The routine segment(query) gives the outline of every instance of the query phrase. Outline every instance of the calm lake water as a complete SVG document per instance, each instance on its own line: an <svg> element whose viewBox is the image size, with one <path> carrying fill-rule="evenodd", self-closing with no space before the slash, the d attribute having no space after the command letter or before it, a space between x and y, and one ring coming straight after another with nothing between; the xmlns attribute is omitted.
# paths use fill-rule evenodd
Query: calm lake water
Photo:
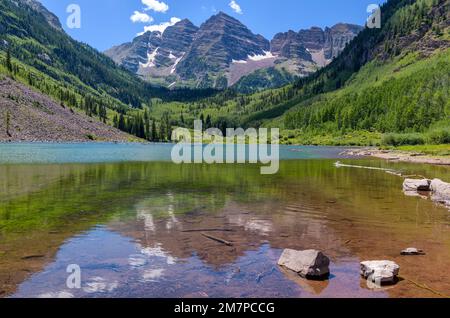
<svg viewBox="0 0 450 318"><path fill-rule="evenodd" d="M175 165L168 161L171 145L109 144L1 144L0 149L0 297L437 297L430 289L443 294L450 294L450 278L447 271L450 261L450 211L425 199L405 196L402 191L402 178L381 171L349 168L335 168L336 160L349 164L389 168L407 173L438 177L450 182L450 168L340 157L341 148L309 147L281 147L280 173L270 176L260 175L259 165ZM278 267L276 263L284 248L323 250L331 259L331 278L324 282L305 281ZM374 289L359 277L359 261L390 258L401 266L399 284L383 289ZM80 289L68 289L66 267L71 264L80 265L82 284ZM427 256L401 257L398 252L409 246L425 249ZM207 234L232 242L234 246L226 246L202 235Z"/></svg>

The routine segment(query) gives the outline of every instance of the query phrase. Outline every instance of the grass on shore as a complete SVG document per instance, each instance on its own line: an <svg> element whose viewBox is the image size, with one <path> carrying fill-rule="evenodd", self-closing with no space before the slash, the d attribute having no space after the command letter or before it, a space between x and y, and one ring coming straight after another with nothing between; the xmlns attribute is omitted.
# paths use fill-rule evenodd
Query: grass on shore
<svg viewBox="0 0 450 318"><path fill-rule="evenodd" d="M299 131L291 130L282 130L280 134L280 144L305 145L336 146L380 146L381 144L382 135L376 132L360 131L349 132L344 134L336 133L303 133Z"/></svg>
<svg viewBox="0 0 450 318"><path fill-rule="evenodd" d="M416 145L412 146L410 145L406 146L392 147L388 147L385 149L390 149L404 151L408 152L421 153L428 155L437 156L450 156L450 144L444 144L440 145Z"/></svg>
<svg viewBox="0 0 450 318"><path fill-rule="evenodd" d="M288 130L281 130L280 144L295 145L310 145L333 146L373 146L388 150L396 150L414 153L420 153L435 156L450 156L450 143L430 144L406 145L399 145L395 146L391 145L383 145L383 136L381 133L362 131L353 132L344 134L333 134L329 133L319 134L303 134L298 131Z"/></svg>

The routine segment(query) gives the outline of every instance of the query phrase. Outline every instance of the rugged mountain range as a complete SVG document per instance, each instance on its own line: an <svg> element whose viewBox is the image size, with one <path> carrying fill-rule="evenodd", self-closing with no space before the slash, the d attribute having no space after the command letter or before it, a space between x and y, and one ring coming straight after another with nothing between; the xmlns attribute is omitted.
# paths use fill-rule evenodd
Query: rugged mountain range
<svg viewBox="0 0 450 318"><path fill-rule="evenodd" d="M221 12L209 19L198 28L187 19L183 20L161 32L148 32L135 38L132 42L113 47L104 53L109 56L117 63L138 74L150 81L171 87L178 86L225 88L234 85L244 77L258 70L272 68L272 71L282 71L297 76L305 76L330 63L363 28L360 26L341 23L325 30L315 27L297 32L291 31L277 34L271 42L262 36L254 34L238 20Z"/></svg>
<svg viewBox="0 0 450 318"><path fill-rule="evenodd" d="M121 130L143 138L143 121L139 110L150 105L153 98L157 98L163 101L181 101L196 100L216 93L212 90L191 90L187 89L173 90L152 85L119 66L108 57L88 45L74 40L64 31L58 18L44 7L39 0L1 0L0 5L0 82L5 77L12 81L10 85L3 84L0 105L11 99L10 108L0 107L0 129L4 134L7 117L12 131L7 138L3 136L7 140L48 140L47 134L37 134L40 127L47 126L42 131L53 132L53 140L79 140L86 137L86 131L91 131L91 135L104 140L125 140L120 138L119 131L115 134L109 134L106 124L113 125ZM25 83L34 90L56 102L51 103L46 100L41 103L24 103L22 97L29 93L18 88L16 94L14 82ZM103 132L95 125L85 125L85 119L74 116L81 111L94 123L99 120L98 126L106 126ZM61 119L67 115L75 124L71 126ZM61 127L71 128L72 132L61 133ZM32 126L28 131L22 127L27 121ZM175 41L175 47L182 45L182 41ZM23 102L24 108L14 107ZM79 127L79 135L72 134ZM60 109L53 107L60 104ZM38 108L33 112L32 107Z"/></svg>

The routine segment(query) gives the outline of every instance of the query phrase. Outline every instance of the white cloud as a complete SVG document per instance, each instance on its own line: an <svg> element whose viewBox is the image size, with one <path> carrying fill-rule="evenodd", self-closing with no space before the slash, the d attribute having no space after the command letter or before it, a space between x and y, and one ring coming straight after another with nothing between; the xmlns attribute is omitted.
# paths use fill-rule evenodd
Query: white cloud
<svg viewBox="0 0 450 318"><path fill-rule="evenodd" d="M130 18L130 20L134 23L140 22L143 23L149 23L153 22L154 19L150 16L148 14L137 11L134 11L133 15Z"/></svg>
<svg viewBox="0 0 450 318"><path fill-rule="evenodd" d="M161 24L157 24L146 26L145 25L144 30L143 32L138 34L139 35L141 35L148 31L153 32L158 31L162 33L164 33L165 29L168 27L172 26L181 21L181 19L176 17L172 17L170 20L170 21L159 23Z"/></svg>
<svg viewBox="0 0 450 318"><path fill-rule="evenodd" d="M229 5L233 11L239 14L243 14L243 12L239 4L234 0L232 0L229 4Z"/></svg>
<svg viewBox="0 0 450 318"><path fill-rule="evenodd" d="M153 10L153 11L165 13L166 12L169 10L169 6L165 3L163 1L153 0L142 0L142 2L146 7L144 10L146 11Z"/></svg>

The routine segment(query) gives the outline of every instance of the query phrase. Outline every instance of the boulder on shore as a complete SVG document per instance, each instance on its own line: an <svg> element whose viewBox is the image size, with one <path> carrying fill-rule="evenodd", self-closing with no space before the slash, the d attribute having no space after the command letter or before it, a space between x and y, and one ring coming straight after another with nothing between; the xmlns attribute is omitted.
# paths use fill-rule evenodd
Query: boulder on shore
<svg viewBox="0 0 450 318"><path fill-rule="evenodd" d="M312 250L298 251L290 249L285 249L282 254L277 264L295 272L304 278L309 279L323 279L328 278L330 273L329 269L330 259L321 252L316 250Z"/></svg>
<svg viewBox="0 0 450 318"><path fill-rule="evenodd" d="M431 181L426 179L405 179L403 185L403 189L405 192L416 191L431 191L430 187Z"/></svg>
<svg viewBox="0 0 450 318"><path fill-rule="evenodd" d="M369 261L361 262L360 266L360 271L362 276L368 280L379 285L396 283L396 279L399 273L400 267L393 261L382 260L380 261Z"/></svg>

